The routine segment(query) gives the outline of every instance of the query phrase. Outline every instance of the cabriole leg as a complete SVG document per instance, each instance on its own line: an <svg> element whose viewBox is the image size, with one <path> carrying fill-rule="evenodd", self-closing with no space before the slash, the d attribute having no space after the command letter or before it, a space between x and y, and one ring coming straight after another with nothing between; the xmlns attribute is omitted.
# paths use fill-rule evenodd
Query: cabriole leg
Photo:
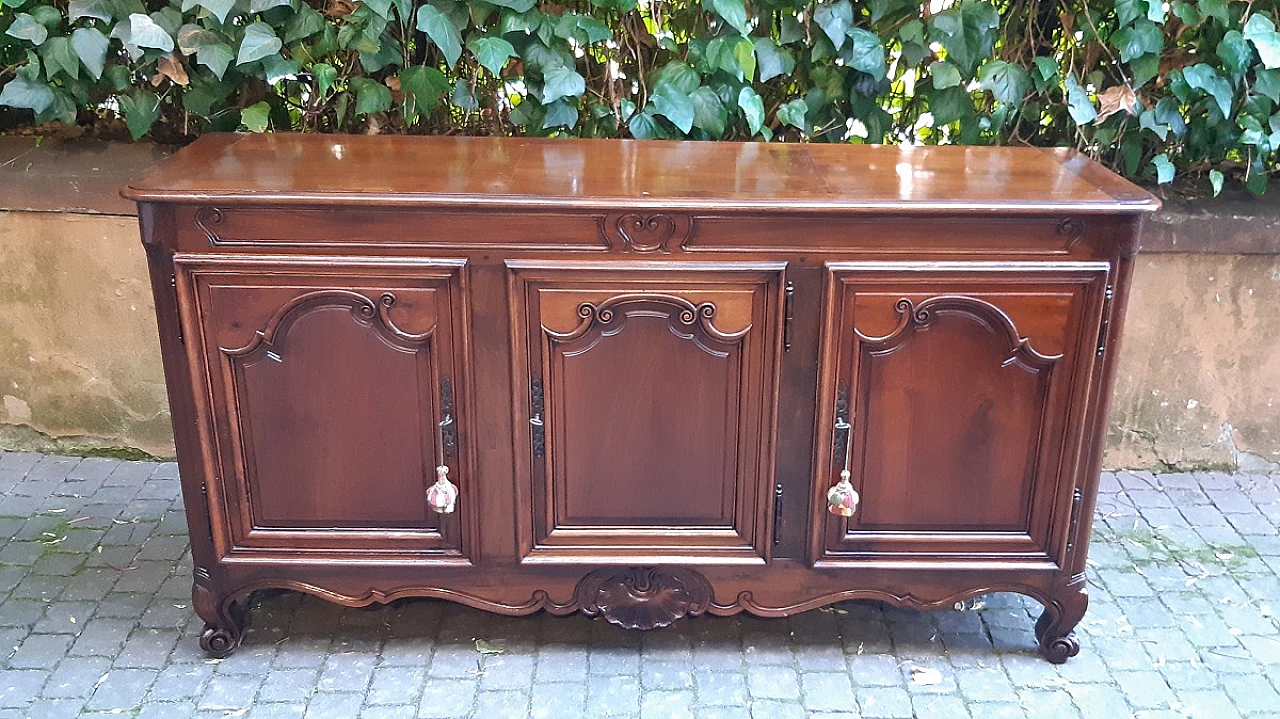
<svg viewBox="0 0 1280 719"><path fill-rule="evenodd" d="M1088 597L1085 583L1082 578L1076 586L1067 587L1046 604L1043 612L1036 623L1035 634L1041 654L1051 663L1062 664L1069 658L1077 655L1080 650L1080 644L1073 631L1084 615L1088 604Z"/></svg>
<svg viewBox="0 0 1280 719"><path fill-rule="evenodd" d="M213 658L223 658L229 655L239 646L243 633L245 621L245 613L242 607L229 597L220 597L207 587L197 582L193 586L192 594L194 607L199 617L205 621L205 626L200 638L200 647Z"/></svg>

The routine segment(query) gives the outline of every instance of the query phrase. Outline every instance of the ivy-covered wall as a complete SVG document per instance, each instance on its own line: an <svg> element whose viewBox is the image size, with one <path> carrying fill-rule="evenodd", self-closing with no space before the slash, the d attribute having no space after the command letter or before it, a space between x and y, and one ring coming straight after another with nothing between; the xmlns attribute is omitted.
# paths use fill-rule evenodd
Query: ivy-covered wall
<svg viewBox="0 0 1280 719"><path fill-rule="evenodd" d="M12 126L58 122L175 141L211 130L513 134L609 137L1075 145L1129 176L1169 183L1181 172L1218 191L1228 179L1263 192L1280 144L1280 41L1275 0L857 0L562 0L159 0L0 0L0 107L0 124Z"/></svg>

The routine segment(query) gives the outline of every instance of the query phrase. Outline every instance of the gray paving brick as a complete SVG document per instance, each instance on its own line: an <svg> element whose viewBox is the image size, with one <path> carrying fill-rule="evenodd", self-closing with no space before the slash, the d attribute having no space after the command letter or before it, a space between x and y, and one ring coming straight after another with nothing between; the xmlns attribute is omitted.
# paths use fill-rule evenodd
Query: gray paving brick
<svg viewBox="0 0 1280 719"><path fill-rule="evenodd" d="M53 666L62 658L74 638L67 635L47 635L33 634L26 637L18 648L9 658L7 666L12 669L47 669ZM0 652L5 651L0 647Z"/></svg>
<svg viewBox="0 0 1280 719"><path fill-rule="evenodd" d="M358 692L321 692L314 695L307 704L305 714L306 719L349 719L359 714L363 701L363 695Z"/></svg>
<svg viewBox="0 0 1280 719"><path fill-rule="evenodd" d="M864 716L875 717L879 719L908 719L914 716L914 709L911 703L911 697L906 690L896 687L863 687L856 690L858 701Z"/></svg>
<svg viewBox="0 0 1280 719"><path fill-rule="evenodd" d="M885 686L894 687L901 685L902 678L898 665L900 660L895 656L883 654L851 655L848 660L851 675L858 686L867 687L881 687Z"/></svg>
<svg viewBox="0 0 1280 719"><path fill-rule="evenodd" d="M805 709L813 711L831 711L848 710L852 707L856 707L856 700L851 680L847 673L823 673L811 672L802 674L801 679Z"/></svg>
<svg viewBox="0 0 1280 719"><path fill-rule="evenodd" d="M493 691L481 691L476 696L473 717L493 717L493 719L527 719L529 701L527 693L517 690L497 690Z"/></svg>
<svg viewBox="0 0 1280 719"><path fill-rule="evenodd" d="M379 666L374 670L370 687L366 696L366 704L394 704L417 703L426 677L425 667Z"/></svg>
<svg viewBox="0 0 1280 719"><path fill-rule="evenodd" d="M802 706L797 703L768 700L755 702L751 706L751 719L804 719L806 714Z"/></svg>
<svg viewBox="0 0 1280 719"><path fill-rule="evenodd" d="M641 704L640 719L693 719L693 709L694 697L692 692L685 690L654 690L645 692Z"/></svg>
<svg viewBox="0 0 1280 719"><path fill-rule="evenodd" d="M24 708L33 703L50 676L47 671L22 669L5 669L0 671L0 708Z"/></svg>
<svg viewBox="0 0 1280 719"><path fill-rule="evenodd" d="M1254 674L1241 674L1239 675L1222 675L1218 677L1222 687L1236 709L1245 714L1255 714L1280 713L1280 693L1262 676Z"/></svg>
<svg viewBox="0 0 1280 719"><path fill-rule="evenodd" d="M197 705L200 710L238 710L250 707L265 677L260 675L219 675L215 674L205 686Z"/></svg>
<svg viewBox="0 0 1280 719"><path fill-rule="evenodd" d="M592 712L601 716L624 716L637 714L639 710L641 688L637 677L633 675L594 675L588 678L586 704Z"/></svg>
<svg viewBox="0 0 1280 719"><path fill-rule="evenodd" d="M306 704L317 684L318 674L315 670L277 670L267 673L263 682L258 691L257 700L261 702L278 702Z"/></svg>
<svg viewBox="0 0 1280 719"><path fill-rule="evenodd" d="M545 683L540 681L532 686L530 701L530 716L534 719L576 719L584 716L587 696L586 684L565 682Z"/></svg>
<svg viewBox="0 0 1280 719"><path fill-rule="evenodd" d="M213 676L213 668L208 665L169 665L161 671L149 690L149 698L162 702L173 702L193 699L200 695L205 683Z"/></svg>
<svg viewBox="0 0 1280 719"><path fill-rule="evenodd" d="M86 704L86 709L103 711L128 710L140 706L149 688L157 677L158 671L146 669L121 669L113 668L105 676Z"/></svg>
<svg viewBox="0 0 1280 719"><path fill-rule="evenodd" d="M135 625L132 620L111 618L95 617L83 625L83 629L69 651L72 656L103 656L114 657L120 652Z"/></svg>
<svg viewBox="0 0 1280 719"><path fill-rule="evenodd" d="M424 718L449 718L465 716L471 712L477 688L477 681L473 679L432 678L426 681L421 699L418 706L418 716Z"/></svg>
<svg viewBox="0 0 1280 719"><path fill-rule="evenodd" d="M1181 705L1179 709L1190 719L1239 719L1241 715L1233 705L1225 692L1219 689L1185 690L1180 689L1176 692Z"/></svg>
<svg viewBox="0 0 1280 719"><path fill-rule="evenodd" d="M747 679L748 689L751 696L757 699L798 699L800 695L799 679L796 671L790 667L778 666L753 666L748 670Z"/></svg>

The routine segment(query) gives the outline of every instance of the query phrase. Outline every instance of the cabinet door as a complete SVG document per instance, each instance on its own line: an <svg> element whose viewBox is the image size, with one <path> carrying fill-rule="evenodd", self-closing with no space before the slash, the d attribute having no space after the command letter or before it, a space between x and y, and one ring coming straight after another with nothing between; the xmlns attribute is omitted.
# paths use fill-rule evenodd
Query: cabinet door
<svg viewBox="0 0 1280 719"><path fill-rule="evenodd" d="M1093 369L1104 303L1109 295L1107 263L903 263L829 263L820 382L811 557L818 562L907 559L979 560L997 557L1043 563L1060 562L1070 520L1090 374ZM850 517L830 513L827 494L847 465L860 503Z"/></svg>
<svg viewBox="0 0 1280 719"><path fill-rule="evenodd" d="M179 258L176 263L186 340L198 376L208 382L204 411L216 480L208 490L216 544L223 553L433 556L461 561L469 549L475 479L462 438L467 419L463 261L326 258ZM460 491L456 514L436 514L425 497L442 462Z"/></svg>
<svg viewBox="0 0 1280 719"><path fill-rule="evenodd" d="M773 470L774 422L781 329L780 323L782 264L724 263L675 264L541 263L509 262L512 298L517 397L515 430L521 548L526 561L679 561L685 558L761 563L767 556Z"/></svg>

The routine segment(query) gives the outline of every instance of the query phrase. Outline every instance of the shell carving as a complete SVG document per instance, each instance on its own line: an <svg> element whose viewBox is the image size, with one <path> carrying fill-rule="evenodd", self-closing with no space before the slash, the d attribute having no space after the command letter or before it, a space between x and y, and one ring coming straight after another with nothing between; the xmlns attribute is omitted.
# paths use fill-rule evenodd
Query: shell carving
<svg viewBox="0 0 1280 719"><path fill-rule="evenodd" d="M583 612L589 615L602 615L609 622L628 629L651 629L666 626L687 615L695 616L704 612L710 604L713 594L710 584L702 574L688 568L646 568L634 567L625 569L601 569L588 575L580 581L575 593Z"/></svg>

